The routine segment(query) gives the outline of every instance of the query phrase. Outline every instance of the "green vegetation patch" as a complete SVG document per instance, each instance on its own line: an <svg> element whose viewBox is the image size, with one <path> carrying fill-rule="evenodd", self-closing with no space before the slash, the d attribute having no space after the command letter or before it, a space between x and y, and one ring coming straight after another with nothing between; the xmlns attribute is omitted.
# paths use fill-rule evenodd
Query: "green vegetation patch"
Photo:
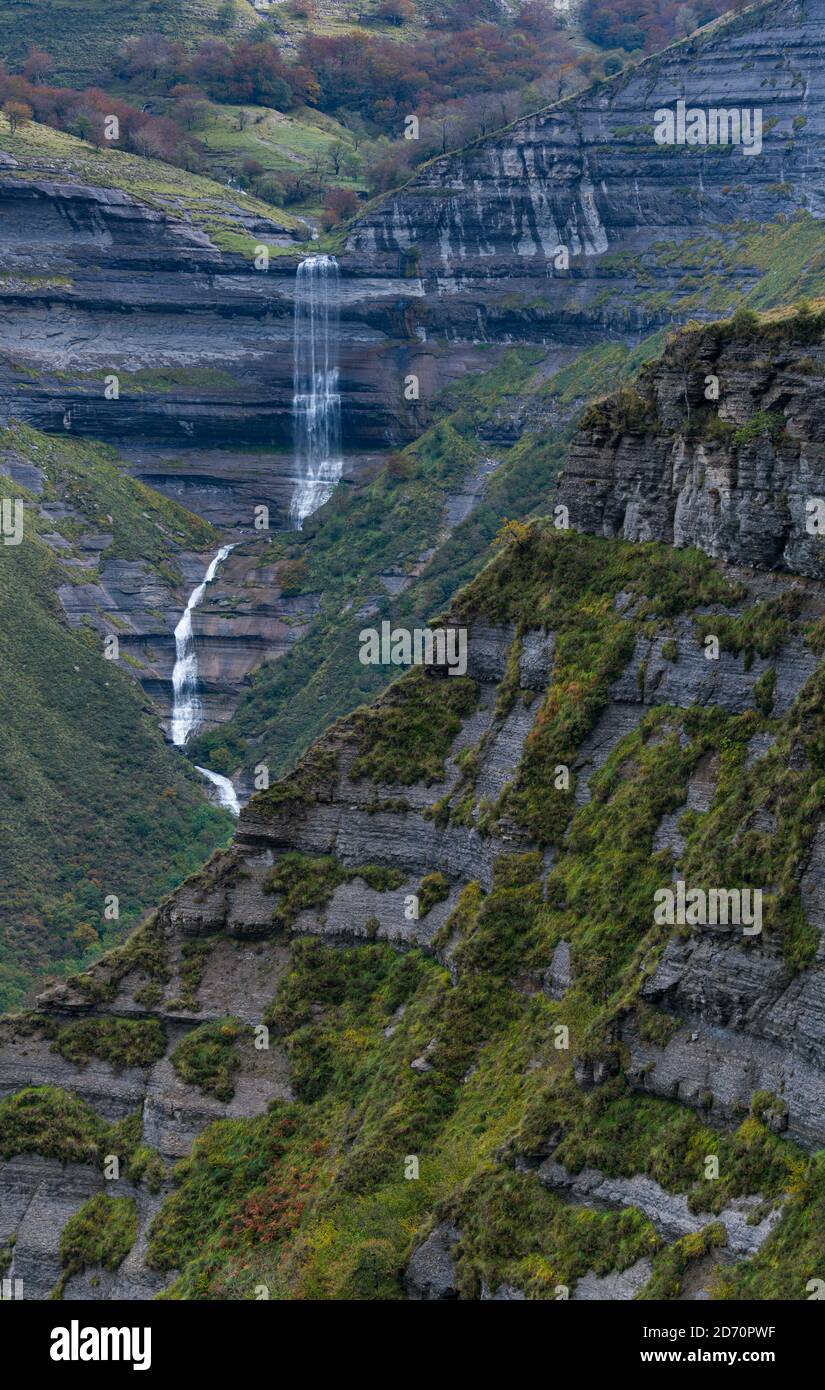
<svg viewBox="0 0 825 1390"><path fill-rule="evenodd" d="M60 1257L64 1272L52 1297L61 1298L66 1284L71 1277L89 1268L100 1267L109 1272L117 1270L132 1248L137 1237L138 1225L137 1205L133 1197L111 1197L102 1192L94 1195L70 1218L64 1227L60 1241Z"/></svg>
<svg viewBox="0 0 825 1390"><path fill-rule="evenodd" d="M620 388L609 396L592 404L583 412L580 423L583 431L606 435L613 442L625 434L646 433L659 427L659 421L650 399L642 396L631 384Z"/></svg>
<svg viewBox="0 0 825 1390"><path fill-rule="evenodd" d="M148 1067L161 1058L165 1050L166 1038L162 1024L157 1020L132 1020L114 1017L88 1017L53 1029L46 1025L46 1035L52 1037L51 1050L80 1067L86 1066L93 1056L110 1063L116 1071L129 1067Z"/></svg>
<svg viewBox="0 0 825 1390"><path fill-rule="evenodd" d="M321 740L302 756L295 772L259 794L255 802L256 810L265 817L292 816L304 814L313 804L331 794L338 781L338 750L329 741Z"/></svg>
<svg viewBox="0 0 825 1390"><path fill-rule="evenodd" d="M205 1023L187 1033L171 1054L170 1059L176 1071L183 1081L224 1102L231 1100L235 1090L234 1074L241 1064L235 1045L241 1033L241 1026L235 1018L227 1017L221 1020Z"/></svg>
<svg viewBox="0 0 825 1390"><path fill-rule="evenodd" d="M719 1213L733 1198L758 1194L767 1199L780 1197L805 1175L808 1159L797 1147L780 1138L754 1116L748 1116L732 1134L716 1132L693 1111L660 1098L633 1093L624 1078L618 1076L589 1094L580 1090L570 1072L553 1079L532 1114L528 1114L526 1133L533 1133L540 1144L550 1133L562 1134L553 1157L574 1173L591 1166L615 1177L645 1173L668 1191L685 1194L691 1211ZM718 1157L719 1177L712 1180L706 1176L706 1155Z"/></svg>
<svg viewBox="0 0 825 1390"><path fill-rule="evenodd" d="M33 1153L67 1162L89 1163L99 1167L106 1155L116 1154L128 1161L139 1144L141 1126L140 1113L112 1124L107 1123L81 1098L57 1086L27 1087L0 1101L0 1154L7 1159L17 1154Z"/></svg>
<svg viewBox="0 0 825 1390"><path fill-rule="evenodd" d="M398 888L405 878L399 870L378 865L367 865L346 869L334 856L309 857L297 852L289 852L281 856L264 880L264 892L278 894L278 901L273 913L273 923L283 929L291 929L302 910L321 910L327 906L337 887L359 877L372 889L382 892Z"/></svg>
<svg viewBox="0 0 825 1390"><path fill-rule="evenodd" d="M398 783L406 786L423 780L428 785L444 778L444 760L465 719L475 710L478 700L478 684L469 677L435 677L419 666L396 683L377 705L360 710L353 716L352 725L359 752L351 770L353 781L365 776L377 783Z"/></svg>
<svg viewBox="0 0 825 1390"><path fill-rule="evenodd" d="M825 1261L825 1152L814 1156L792 1192L780 1222L753 1259L719 1269L710 1295L716 1298L738 1300L804 1300L816 1295L815 1280L821 1279Z"/></svg>
<svg viewBox="0 0 825 1390"><path fill-rule="evenodd" d="M764 722L754 713L722 720L708 747L716 746L720 757L720 777L714 803L706 815L686 818L687 840L680 870L687 881L699 884L726 883L770 887L763 900L763 940L773 941L794 972L808 967L815 958L821 934L806 916L800 894L800 881L809 862L815 828L825 814L825 742L821 733L825 711L825 673L820 667L806 684L791 711L782 721L770 721L776 740L761 759L746 767L748 741ZM770 833L750 827L758 809L769 810L776 822ZM692 710L687 726L696 731L707 718Z"/></svg>
<svg viewBox="0 0 825 1390"><path fill-rule="evenodd" d="M691 1265L725 1246L727 1242L726 1228L720 1223L711 1223L700 1230L682 1237L658 1252L654 1259L651 1278L637 1296L640 1300L677 1300L681 1295L685 1278Z"/></svg>
<svg viewBox="0 0 825 1390"><path fill-rule="evenodd" d="M207 937L184 941L181 950L181 960L179 972L180 992L180 999L183 1006L193 1011L198 1008L198 992L216 939Z"/></svg>
<svg viewBox="0 0 825 1390"><path fill-rule="evenodd" d="M144 368L121 374L121 386L138 394L165 394L182 391L207 394L224 394L238 391L238 380L225 370L216 368L199 367L167 367L158 369Z"/></svg>
<svg viewBox="0 0 825 1390"><path fill-rule="evenodd" d="M115 997L119 984L134 972L147 976L150 984L163 985L170 977L167 941L159 912L154 912L131 934L123 944L109 952L88 970L73 979L73 984L93 1003L109 1002Z"/></svg>
<svg viewBox="0 0 825 1390"><path fill-rule="evenodd" d="M176 1166L174 1175L178 1188L167 1200L152 1225L147 1256L148 1266L164 1271L180 1268L195 1260L210 1242L228 1241L228 1232L234 1228L236 1212L253 1191L264 1185L283 1159L287 1140L294 1130L294 1122L276 1109L272 1114L245 1120L224 1120L210 1126L194 1142L191 1155ZM205 1296L210 1288L209 1279L197 1274L192 1297Z"/></svg>
<svg viewBox="0 0 825 1390"><path fill-rule="evenodd" d="M701 643L711 633L718 637L721 648L737 655L744 654L744 668L749 669L756 656L766 657L775 655L795 632L795 622L805 602L803 590L789 589L778 598L762 601L746 609L741 615L717 614L702 616L696 623L697 638Z"/></svg>
<svg viewBox="0 0 825 1390"><path fill-rule="evenodd" d="M658 544L635 545L567 532L537 522L532 524L510 523L503 529L500 553L457 600L452 617L469 622L479 612L498 624L514 620L519 627L552 627L556 635L552 681L525 744L521 762L495 809L480 820L481 829L491 829L500 815L512 815L538 843L558 843L574 810L570 785L559 784L558 769L571 767L580 747L608 702L611 684L628 663L643 624L652 618L671 616L701 604L732 600L737 592L698 552L673 550ZM635 599L632 619L619 614L615 601L619 593Z"/></svg>
<svg viewBox="0 0 825 1390"><path fill-rule="evenodd" d="M422 879L418 891L419 918L424 918L437 903L443 901L449 896L450 888L450 883L445 874L438 872L433 872Z"/></svg>
<svg viewBox="0 0 825 1390"><path fill-rule="evenodd" d="M603 1212L566 1203L543 1187L535 1173L507 1171L481 1173L456 1200L447 1203L439 1214L450 1218L461 1231L461 1238L451 1253L461 1297L478 1300L483 1283L493 1292L504 1282L516 1287L531 1298L556 1300L590 1270L599 1275L626 1268L660 1249L662 1242L651 1222L633 1207L620 1212Z"/></svg>

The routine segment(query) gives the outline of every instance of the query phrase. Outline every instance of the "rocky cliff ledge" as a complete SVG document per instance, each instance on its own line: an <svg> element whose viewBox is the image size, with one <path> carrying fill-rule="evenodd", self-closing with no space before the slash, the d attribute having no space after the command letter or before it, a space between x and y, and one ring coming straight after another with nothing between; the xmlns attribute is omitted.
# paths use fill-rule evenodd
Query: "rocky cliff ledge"
<svg viewBox="0 0 825 1390"><path fill-rule="evenodd" d="M119 177L119 166L93 159L79 140L57 160L44 158L35 145L1 157L0 186L4 257L0 286L4 325L0 337L0 413L47 431L99 438L128 449L134 473L220 526L250 526L253 505L263 503L283 522L295 480L292 471L293 322L296 266L312 245L301 248L276 221L219 205L228 228L212 210L195 218L200 190L155 207L128 189L98 185ZM346 473L359 477L365 455L415 435L437 386L483 360L469 343L458 359L418 340L408 298L420 299L421 289L399 274L349 279L345 269L338 343ZM403 379L407 357L422 382L423 405L404 402ZM270 249L269 268L255 269L254 252L261 245ZM219 249L228 236L242 251ZM117 396L106 379L117 376Z"/></svg>
<svg viewBox="0 0 825 1390"><path fill-rule="evenodd" d="M571 526L595 534L699 548L731 563L825 579L825 413L820 400L825 369L822 336L825 320L819 304L760 320L746 312L725 323L678 333L661 359L644 371L636 385L590 407L570 448L557 500L568 508Z"/></svg>

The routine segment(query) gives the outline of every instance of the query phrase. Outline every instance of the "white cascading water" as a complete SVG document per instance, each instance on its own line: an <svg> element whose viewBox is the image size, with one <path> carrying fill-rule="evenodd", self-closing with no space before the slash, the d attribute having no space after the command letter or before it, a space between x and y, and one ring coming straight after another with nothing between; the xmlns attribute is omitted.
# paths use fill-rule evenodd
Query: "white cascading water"
<svg viewBox="0 0 825 1390"><path fill-rule="evenodd" d="M203 767L196 765L197 770L216 788L219 804L236 816L240 815L241 807L234 786L229 778Z"/></svg>
<svg viewBox="0 0 825 1390"><path fill-rule="evenodd" d="M191 593L185 610L175 629L176 657L172 678L173 690L172 741L175 746L183 746L202 718L202 707L198 695L198 666L192 626L192 614L202 601L207 588L214 578L220 566L235 547L228 545L221 548L210 562L203 580Z"/></svg>
<svg viewBox="0 0 825 1390"><path fill-rule="evenodd" d="M319 255L307 258L297 267L294 325L293 411L296 484L290 507L290 521L295 529L301 529L304 520L327 501L341 477L339 370L337 365L338 313L338 265L334 256Z"/></svg>
<svg viewBox="0 0 825 1390"><path fill-rule="evenodd" d="M211 561L202 582L192 591L185 610L175 629L176 659L172 675L173 699L171 734L173 744L182 747L202 720L202 707L198 694L198 664L193 632L192 617L194 611L201 603L208 586L214 579L220 566L235 547L231 544L220 548ZM228 778L199 766L197 770L217 789L219 803L235 815L240 815L240 805L233 785Z"/></svg>

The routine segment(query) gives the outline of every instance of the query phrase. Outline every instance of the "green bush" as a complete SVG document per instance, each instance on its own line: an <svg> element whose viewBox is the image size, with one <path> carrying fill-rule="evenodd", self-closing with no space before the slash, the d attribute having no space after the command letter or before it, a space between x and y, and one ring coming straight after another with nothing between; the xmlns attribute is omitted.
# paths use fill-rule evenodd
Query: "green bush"
<svg viewBox="0 0 825 1390"><path fill-rule="evenodd" d="M445 757L465 718L477 707L478 685L468 677L435 677L419 666L395 683L379 703L355 713L352 722L358 745L358 754L351 772L353 780L368 776L375 782L408 785L421 781L429 784L443 779Z"/></svg>
<svg viewBox="0 0 825 1390"><path fill-rule="evenodd" d="M92 1267L99 1266L111 1273L117 1269L131 1250L137 1236L138 1224L137 1206L134 1199L126 1196L111 1197L101 1191L90 1198L66 1223L60 1238L60 1255L63 1273L54 1296L60 1298L66 1283L72 1276Z"/></svg>
<svg viewBox="0 0 825 1390"><path fill-rule="evenodd" d="M234 1074L241 1064L235 1046L241 1032L240 1026L235 1018L227 1017L218 1021L205 1023L187 1033L172 1053L170 1060L181 1079L224 1102L230 1101L235 1093Z"/></svg>
<svg viewBox="0 0 825 1390"><path fill-rule="evenodd" d="M418 891L419 907L419 918L424 918L437 903L444 900L449 896L450 888L450 883L446 876L438 871L425 876L420 883Z"/></svg>
<svg viewBox="0 0 825 1390"><path fill-rule="evenodd" d="M52 1037L51 1050L82 1068L94 1057L109 1062L116 1071L129 1067L147 1067L162 1058L166 1045L166 1038L163 1026L158 1020L133 1020L108 1017L89 1017L59 1027L53 1034L47 1027L47 1035Z"/></svg>

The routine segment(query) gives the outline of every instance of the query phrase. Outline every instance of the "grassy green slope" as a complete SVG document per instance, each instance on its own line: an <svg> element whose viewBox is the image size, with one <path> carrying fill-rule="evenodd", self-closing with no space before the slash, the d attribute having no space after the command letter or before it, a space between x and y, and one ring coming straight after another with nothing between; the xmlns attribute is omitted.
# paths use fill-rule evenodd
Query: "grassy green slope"
<svg viewBox="0 0 825 1390"><path fill-rule="evenodd" d="M30 123L13 134L5 117L0 116L0 150L11 154L22 167L8 171L13 176L45 177L62 182L77 181L95 186L119 189L158 210L179 218L206 232L216 245L228 250L246 249L251 256L254 244L267 238L247 232L244 223L252 215L270 220L276 229L290 230L299 224L295 217L245 193L232 191L212 180L160 161L114 149L101 149L72 135L38 123Z"/></svg>
<svg viewBox="0 0 825 1390"><path fill-rule="evenodd" d="M60 533L70 546L64 553L72 557L71 543L78 530L98 528L112 538L104 553L106 559L142 560L176 582L179 577L174 556L179 547L202 550L218 543L219 533L210 524L122 471L115 448L92 441L49 435L16 422L8 428L0 429L0 454L38 468L43 475L43 489L38 501L59 502L71 509L72 515L50 523L48 529ZM62 582L77 577L76 572L61 575ZM90 577L88 570L79 578L86 583Z"/></svg>
<svg viewBox="0 0 825 1390"><path fill-rule="evenodd" d="M0 55L9 63L19 63L32 45L43 48L53 57L58 77L85 85L93 83L102 65L111 60L127 37L157 31L189 48L208 38L254 28L259 19L248 0L232 0L232 20L225 25L220 19L224 0L5 0L0 9Z"/></svg>
<svg viewBox="0 0 825 1390"><path fill-rule="evenodd" d="M47 971L66 973L120 938L146 908L199 865L230 833L230 818L206 802L198 777L166 745L154 719L146 711L144 694L117 662L104 660L100 636L67 629L56 590L71 579L39 534L54 527L38 520L34 497L0 475L1 496L27 499L23 543L0 546L0 715L0 819L2 834L0 913L0 1010L20 1003L31 985ZM31 431L0 434L0 449L41 466L46 477L44 499L68 500L92 522L114 516L114 552L128 559L139 553L164 572L172 572L178 543L203 544L209 528L182 510L119 475L110 449L49 439ZM104 898L112 893L119 898L120 920L104 920Z"/></svg>
<svg viewBox="0 0 825 1390"><path fill-rule="evenodd" d="M305 105L287 113L247 103L242 107L221 103L209 103L207 116L195 135L202 146L205 166L214 177L220 179L238 175L245 161L254 160L267 174L304 176L309 186L334 186L357 190L362 187L365 156L371 149L370 142L357 141L349 128L330 116ZM324 199L312 192L301 204L301 213L318 214ZM341 155L339 172L335 174L333 153Z"/></svg>
<svg viewBox="0 0 825 1390"><path fill-rule="evenodd" d="M508 1280L534 1298L555 1298L557 1286L652 1255L653 1275L645 1297L676 1297L692 1261L713 1250L720 1237L715 1218L731 1197L791 1198L774 1235L755 1260L722 1267L714 1288L718 1297L805 1299L805 1284L821 1256L822 1165L773 1133L763 1119L763 1096L731 1131L718 1132L701 1113L629 1090L611 1038L616 1017L633 1010L649 1036L664 1036L673 1021L641 1004L638 991L655 967L670 932L652 922L653 891L670 873L670 854L653 855L653 836L662 816L684 803L690 773L710 751L720 755L722 772L716 806L683 826L694 881L709 881L738 854L742 873L785 885L765 930L796 970L798 885L787 867L801 863L823 800L820 724L825 682L820 669L790 715L651 708L640 728L623 739L591 782L592 802L577 809L570 802L546 829L558 855L543 891L541 854L500 857L490 894L466 887L451 923L450 973L416 951L399 958L380 945L342 951L313 939L292 942L292 969L269 1015L290 1053L298 1101L253 1121L220 1123L201 1137L153 1231L152 1258L162 1267L183 1269L172 1297L249 1297L264 1282L274 1297L397 1298L410 1248L435 1220L452 1220L464 1233L455 1255L460 1289L469 1298ZM561 533L539 522L499 553L457 600L457 619L551 625L558 632L554 675L537 717L542 734L526 742L517 788L528 792L514 814L530 828L555 803L551 779L560 748L579 747L635 641L613 602L620 591L639 596L632 628L733 601L736 590L703 554ZM574 1171L593 1165L616 1177L643 1173L687 1198L704 1232L668 1248L639 1212L606 1213L570 1206L544 1190L529 1166L550 1134L559 1140L556 1157ZM430 684L412 673L398 682L411 688L407 720L354 717L362 755L402 772L420 737L420 698ZM571 943L576 983L559 1002L548 999L539 982L560 940ZM750 834L734 846L746 807L769 797L778 813L777 835ZM612 1081L588 1093L574 1084L571 1059L619 1067ZM777 737L776 755L751 772L744 756L753 733L769 730ZM316 861L289 866L290 893L313 892ZM787 750L801 738L810 762L793 786L786 777ZM704 1154L720 1155L721 1182L705 1179ZM570 1052L556 1050L553 1040L559 1023L570 1029ZM419 1181L404 1178L407 1154L419 1156ZM425 1050L432 1070L418 1076L409 1064Z"/></svg>

